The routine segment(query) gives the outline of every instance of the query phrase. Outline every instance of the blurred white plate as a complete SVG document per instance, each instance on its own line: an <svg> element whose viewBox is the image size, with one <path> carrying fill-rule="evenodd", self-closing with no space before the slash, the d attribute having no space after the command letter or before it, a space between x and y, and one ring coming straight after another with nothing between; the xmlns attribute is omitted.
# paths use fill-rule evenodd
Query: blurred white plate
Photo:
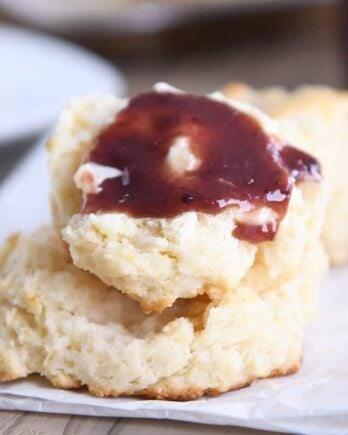
<svg viewBox="0 0 348 435"><path fill-rule="evenodd" d="M30 7L28 7L28 0L0 0L0 5L6 12L23 21L48 29L67 34L91 34L95 33L113 35L128 33L135 34L160 31L165 29L174 27L183 23L205 20L218 16L245 14L287 8L289 9L307 5L316 4L333 3L335 0L165 0L67 0L30 0Z"/></svg>
<svg viewBox="0 0 348 435"><path fill-rule="evenodd" d="M23 30L13 26L2 25L0 29L0 57L1 61L0 76L0 145L16 142L37 134L49 125L57 116L61 109L71 97L86 94L113 92L117 94L123 94L125 90L125 82L119 71L103 59L79 47L59 39L36 32Z"/></svg>

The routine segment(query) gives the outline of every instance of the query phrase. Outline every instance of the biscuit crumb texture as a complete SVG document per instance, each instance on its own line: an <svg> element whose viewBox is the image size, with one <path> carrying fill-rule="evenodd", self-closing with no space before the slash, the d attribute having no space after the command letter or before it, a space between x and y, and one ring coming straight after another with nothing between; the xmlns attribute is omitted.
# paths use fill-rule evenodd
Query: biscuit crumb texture
<svg viewBox="0 0 348 435"><path fill-rule="evenodd" d="M63 238L68 244L73 262L78 268L91 272L107 284L138 301L145 313L160 312L174 304L177 299L206 295L213 300L220 300L232 289L237 289L246 281L275 286L294 276L299 268L305 251L318 236L321 230L323 210L326 206L326 190L322 182L303 182L293 188L289 209L274 241L254 244L236 238L232 234L237 222L249 220L256 225L257 215L242 213L235 208L231 208L217 215L189 212L169 219L133 218L124 213L107 213L81 214L82 192L74 183L74 177L88 153L98 132L116 116L122 104L115 97L91 97L73 101L63 114L57 128L56 133L49 142L49 168L51 183L51 199L53 220L58 231L62 229ZM259 121L264 122L260 114Z"/></svg>
<svg viewBox="0 0 348 435"><path fill-rule="evenodd" d="M348 262L348 195L348 172L345 167L348 157L347 137L348 133L348 92L334 89L323 86L302 86L291 92L279 87L273 87L257 90L243 83L233 82L225 87L224 94L229 98L252 104L264 111L281 124L282 133L292 144L316 157L321 164L324 177L331 185L332 190L330 203L327 209L324 226L323 239L332 265L341 265Z"/></svg>
<svg viewBox="0 0 348 435"><path fill-rule="evenodd" d="M300 365L303 330L316 305L317 288L325 268L326 258L318 241L309 249L304 249L297 275L276 283L265 280L254 288L246 282L219 301L212 301L205 295L189 300L180 300L160 314L145 315L136 302L107 286L91 274L73 266L66 248L53 229L44 226L31 236L15 235L9 238L0 252L0 381L8 381L25 377L36 372L47 378L56 387L70 389L86 386L92 394L99 396L126 396L133 395L176 400L194 399L206 394L215 394L242 387L259 378L288 374L297 370Z"/></svg>

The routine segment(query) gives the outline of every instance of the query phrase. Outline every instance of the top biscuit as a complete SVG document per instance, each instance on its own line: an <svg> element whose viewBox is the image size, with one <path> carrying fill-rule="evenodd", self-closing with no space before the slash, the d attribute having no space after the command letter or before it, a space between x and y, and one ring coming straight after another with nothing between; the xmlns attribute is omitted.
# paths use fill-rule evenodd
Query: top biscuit
<svg viewBox="0 0 348 435"><path fill-rule="evenodd" d="M275 284L296 271L300 257L318 230L310 231L313 220L320 226L322 210L325 206L325 191L317 162L311 157L294 149L282 139L282 131L278 124L252 107L224 99L221 94L213 94L208 97L194 97L163 86L152 93L141 95L130 100L120 100L113 97L92 97L74 101L63 114L55 134L49 142L52 210L55 224L68 244L75 265L93 273L106 283L137 300L146 312L161 311L180 298L191 298L204 293L212 299L218 299L254 275L256 280L271 279ZM297 145L295 126L292 145Z"/></svg>

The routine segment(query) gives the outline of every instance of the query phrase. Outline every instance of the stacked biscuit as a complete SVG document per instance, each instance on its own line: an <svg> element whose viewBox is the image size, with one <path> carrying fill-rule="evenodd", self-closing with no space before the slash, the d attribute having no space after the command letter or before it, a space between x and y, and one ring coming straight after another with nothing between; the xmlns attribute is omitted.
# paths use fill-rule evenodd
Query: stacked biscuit
<svg viewBox="0 0 348 435"><path fill-rule="evenodd" d="M170 217L138 217L112 210L101 213L81 211L88 195L98 193L106 178L121 176L115 168L86 165L86 159L93 148L96 138L105 127L116 121L129 102L110 96L77 99L63 112L55 133L48 145L53 225L41 228L29 236L16 234L9 238L0 252L0 380L7 381L39 373L59 388L79 388L84 385L94 394L100 396L122 396L135 395L159 398L186 400L239 388L258 379L295 372L300 366L304 328L315 311L318 288L326 270L326 255L322 246L321 235L329 195L326 183L318 179L304 178L293 184L286 213L273 239L253 243L233 235L237 220L251 219L259 225L267 214L246 214L237 207L226 207L221 213L213 214L193 210ZM209 97L253 118L267 135L290 141L291 145L311 151L320 158L325 157L314 146L325 146L326 125L316 112L311 119L302 120L294 108L290 120L272 120L257 109L234 101L249 99L250 89L240 91L237 85L227 90L235 100L227 100L220 94ZM180 144L167 155L172 170L181 174L195 167L195 155ZM285 108L290 97L276 98L275 103L262 95L253 102L267 110ZM332 220L340 217L326 219L324 239L333 260L336 247L327 234L332 234ZM176 92L170 88L158 88L157 92L167 93ZM339 259L343 256L339 248L336 253ZM332 182L335 193L338 186ZM324 164L324 173L329 171Z"/></svg>

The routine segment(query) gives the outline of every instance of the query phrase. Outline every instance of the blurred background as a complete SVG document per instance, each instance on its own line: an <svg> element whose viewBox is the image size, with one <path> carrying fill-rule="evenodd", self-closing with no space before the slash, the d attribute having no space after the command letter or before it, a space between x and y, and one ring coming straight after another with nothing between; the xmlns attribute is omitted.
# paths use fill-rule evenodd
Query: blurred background
<svg viewBox="0 0 348 435"><path fill-rule="evenodd" d="M60 108L71 96L78 94L110 91L129 95L148 90L155 81L164 81L188 91L200 93L216 90L231 80L245 81L255 86L280 85L292 87L302 83L321 83L343 88L348 82L348 30L348 1L319 0L74 0L0 0L0 182L39 137L53 125Z"/></svg>

